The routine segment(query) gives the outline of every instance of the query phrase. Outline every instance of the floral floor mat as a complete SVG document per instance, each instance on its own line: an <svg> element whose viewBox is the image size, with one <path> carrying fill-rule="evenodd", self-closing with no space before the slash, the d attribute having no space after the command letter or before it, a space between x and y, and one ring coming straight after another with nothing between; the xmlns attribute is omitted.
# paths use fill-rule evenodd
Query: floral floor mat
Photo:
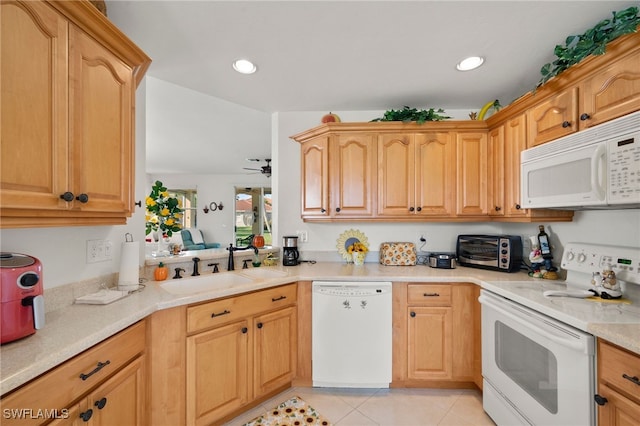
<svg viewBox="0 0 640 426"><path fill-rule="evenodd" d="M333 424L298 396L296 396L282 403L260 416L245 424L244 426L289 426L316 425L327 426Z"/></svg>

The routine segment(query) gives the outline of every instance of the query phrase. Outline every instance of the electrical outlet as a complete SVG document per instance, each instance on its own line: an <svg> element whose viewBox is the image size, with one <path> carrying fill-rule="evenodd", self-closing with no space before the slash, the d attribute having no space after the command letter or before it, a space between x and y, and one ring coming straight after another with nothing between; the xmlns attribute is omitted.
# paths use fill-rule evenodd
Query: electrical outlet
<svg viewBox="0 0 640 426"><path fill-rule="evenodd" d="M106 261L112 259L112 243L107 240L87 240L86 263L96 263Z"/></svg>
<svg viewBox="0 0 640 426"><path fill-rule="evenodd" d="M308 232L305 230L297 230L296 233L298 237L298 241L302 243L304 243L308 242Z"/></svg>

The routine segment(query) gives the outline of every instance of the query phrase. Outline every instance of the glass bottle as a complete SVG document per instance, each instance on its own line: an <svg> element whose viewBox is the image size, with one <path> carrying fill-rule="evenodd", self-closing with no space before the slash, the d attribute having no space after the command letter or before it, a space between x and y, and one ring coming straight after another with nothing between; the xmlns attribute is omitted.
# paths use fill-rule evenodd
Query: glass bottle
<svg viewBox="0 0 640 426"><path fill-rule="evenodd" d="M553 259L553 254L552 256L551 247L549 241L549 236L545 231L543 225L539 225L539 233L537 237L538 239L539 245L543 259Z"/></svg>

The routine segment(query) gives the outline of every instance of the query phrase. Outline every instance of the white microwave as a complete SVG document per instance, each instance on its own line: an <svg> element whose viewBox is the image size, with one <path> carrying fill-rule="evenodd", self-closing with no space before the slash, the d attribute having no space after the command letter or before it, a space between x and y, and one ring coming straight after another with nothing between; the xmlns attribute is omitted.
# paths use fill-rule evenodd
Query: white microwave
<svg viewBox="0 0 640 426"><path fill-rule="evenodd" d="M521 204L523 208L592 209L613 209L640 208L640 111L521 152Z"/></svg>

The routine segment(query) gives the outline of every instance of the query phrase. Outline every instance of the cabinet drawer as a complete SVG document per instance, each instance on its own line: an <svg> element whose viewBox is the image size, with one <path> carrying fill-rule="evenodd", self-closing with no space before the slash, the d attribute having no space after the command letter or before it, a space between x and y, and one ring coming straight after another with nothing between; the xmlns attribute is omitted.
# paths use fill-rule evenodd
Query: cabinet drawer
<svg viewBox="0 0 640 426"><path fill-rule="evenodd" d="M432 306L451 306L452 294L451 289L451 285L418 284L409 284L408 289L407 300L409 305Z"/></svg>
<svg viewBox="0 0 640 426"><path fill-rule="evenodd" d="M260 291L255 293L247 294L211 302L200 305L189 307L187 310L187 333L192 333L220 325L262 312L296 303L296 284L289 284Z"/></svg>
<svg viewBox="0 0 640 426"><path fill-rule="evenodd" d="M640 385L635 383L640 379L640 356L628 352L603 342L599 342L598 366L600 382L605 382L613 387L625 392L631 396L635 396L638 401L640 401Z"/></svg>
<svg viewBox="0 0 640 426"><path fill-rule="evenodd" d="M25 425L42 423L45 419L35 417L39 410L61 410L94 388L123 367L145 349L146 322L142 321L97 345L34 380L2 399L2 409L9 409L32 410L33 418L27 414L26 419L3 419L1 423L9 425L16 424Z"/></svg>

